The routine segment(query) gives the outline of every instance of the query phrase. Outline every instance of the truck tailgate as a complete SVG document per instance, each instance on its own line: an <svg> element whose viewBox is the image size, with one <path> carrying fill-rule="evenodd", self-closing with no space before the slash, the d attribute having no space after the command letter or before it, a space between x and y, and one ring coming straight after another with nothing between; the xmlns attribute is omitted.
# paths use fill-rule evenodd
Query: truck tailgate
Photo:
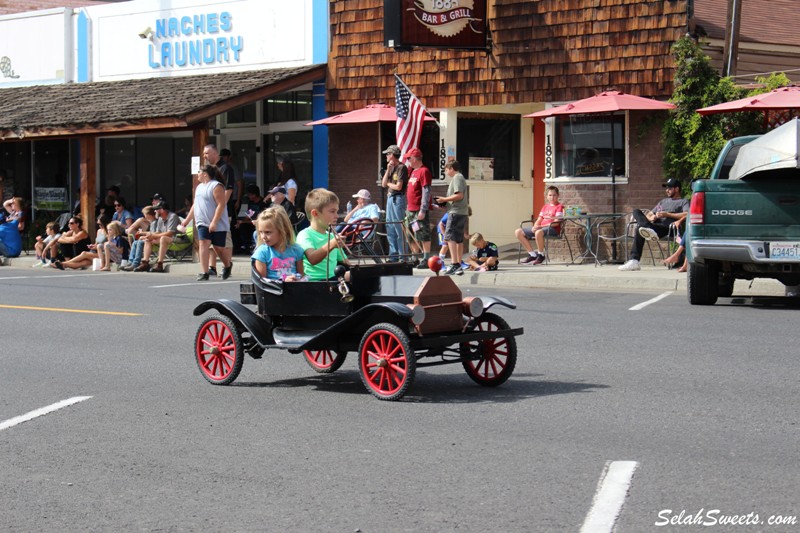
<svg viewBox="0 0 800 533"><path fill-rule="evenodd" d="M731 180L710 180L704 183L705 202L704 225L694 225L690 230L693 238L755 239L767 241L772 239L781 240L800 240L800 180L771 180L763 179L749 181Z"/></svg>

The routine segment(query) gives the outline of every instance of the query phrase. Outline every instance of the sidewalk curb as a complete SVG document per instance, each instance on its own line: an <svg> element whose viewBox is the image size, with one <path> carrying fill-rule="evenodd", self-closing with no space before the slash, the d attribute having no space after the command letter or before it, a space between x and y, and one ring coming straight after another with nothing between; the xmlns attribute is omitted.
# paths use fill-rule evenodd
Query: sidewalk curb
<svg viewBox="0 0 800 533"><path fill-rule="evenodd" d="M619 271L616 265L577 264L573 265L555 264L531 266L511 264L502 264L499 271L491 272L466 272L461 276L452 276L455 283L462 288L479 287L551 289L573 290L638 291L670 291L685 294L687 289L686 274L660 267L643 266L642 270L633 272ZM758 279L753 282L737 279L734 291L734 296L784 296L784 286L775 280L767 279ZM200 270L195 262L166 262L167 275L194 278ZM243 256L235 256L231 280L244 282L250 279L250 258ZM37 261L33 255L9 259L8 268L23 271ZM431 271L415 271L416 276L433 276ZM164 275L144 273L130 273L134 276L150 275L155 279ZM221 265L218 261L218 271L221 272Z"/></svg>

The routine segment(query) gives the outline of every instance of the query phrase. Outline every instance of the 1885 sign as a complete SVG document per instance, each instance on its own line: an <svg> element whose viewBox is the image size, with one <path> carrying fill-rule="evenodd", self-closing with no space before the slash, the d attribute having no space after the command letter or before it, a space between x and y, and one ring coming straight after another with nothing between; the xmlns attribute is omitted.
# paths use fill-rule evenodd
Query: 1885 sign
<svg viewBox="0 0 800 533"><path fill-rule="evenodd" d="M469 49L487 49L486 18L486 0L386 0L385 5L384 31L386 47L405 48L416 46Z"/></svg>

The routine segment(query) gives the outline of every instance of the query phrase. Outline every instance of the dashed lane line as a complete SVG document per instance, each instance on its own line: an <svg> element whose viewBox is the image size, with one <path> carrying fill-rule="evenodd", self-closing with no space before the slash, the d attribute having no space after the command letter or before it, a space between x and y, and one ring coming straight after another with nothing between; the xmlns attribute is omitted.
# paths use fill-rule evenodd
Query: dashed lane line
<svg viewBox="0 0 800 533"><path fill-rule="evenodd" d="M640 303L628 309L631 311L637 311L642 309L667 297L673 294L673 291L668 291L650 300Z"/></svg>
<svg viewBox="0 0 800 533"><path fill-rule="evenodd" d="M580 530L581 533L611 533L620 513L630 486L633 475L638 465L636 461L614 461L608 463L599 483L591 508Z"/></svg>
<svg viewBox="0 0 800 533"><path fill-rule="evenodd" d="M93 397L91 396L77 396L56 403L4 421L0 423L0 431L10 428L17 425L45 415L55 411L84 401Z"/></svg>

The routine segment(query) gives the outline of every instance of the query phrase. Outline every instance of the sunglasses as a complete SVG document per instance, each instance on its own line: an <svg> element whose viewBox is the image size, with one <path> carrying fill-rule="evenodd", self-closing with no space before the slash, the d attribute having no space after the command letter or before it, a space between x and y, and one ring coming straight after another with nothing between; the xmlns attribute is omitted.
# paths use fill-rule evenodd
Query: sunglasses
<svg viewBox="0 0 800 533"><path fill-rule="evenodd" d="M69 220L68 225L73 225L78 224L74 221L70 221Z"/></svg>
<svg viewBox="0 0 800 533"><path fill-rule="evenodd" d="M114 204L115 207L121 207L121 204Z"/></svg>

